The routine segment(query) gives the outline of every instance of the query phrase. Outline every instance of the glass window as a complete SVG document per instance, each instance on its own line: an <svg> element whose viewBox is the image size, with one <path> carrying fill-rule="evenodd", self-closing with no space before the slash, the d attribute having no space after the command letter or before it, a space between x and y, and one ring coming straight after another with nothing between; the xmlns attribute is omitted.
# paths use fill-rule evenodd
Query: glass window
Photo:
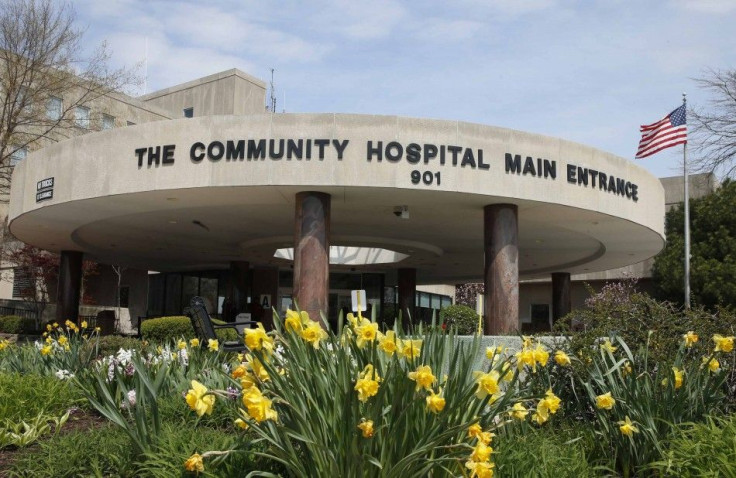
<svg viewBox="0 0 736 478"><path fill-rule="evenodd" d="M166 287L165 291L166 295L164 314L169 315L181 314L181 298L182 286L181 275L177 274L170 274L166 276Z"/></svg>
<svg viewBox="0 0 736 478"><path fill-rule="evenodd" d="M430 306L430 295L431 294L422 292L421 294L420 292L420 297L419 306L425 308L429 308Z"/></svg>
<svg viewBox="0 0 736 478"><path fill-rule="evenodd" d="M77 106L75 109L75 124L82 128L88 129L90 125L90 108L85 107L81 106Z"/></svg>
<svg viewBox="0 0 736 478"><path fill-rule="evenodd" d="M113 129L115 125L115 119L112 115L103 114L102 117L102 129L105 130Z"/></svg>
<svg viewBox="0 0 736 478"><path fill-rule="evenodd" d="M190 108L185 108L183 111L185 119L186 118L192 118L193 116L193 107L188 107Z"/></svg>
<svg viewBox="0 0 736 478"><path fill-rule="evenodd" d="M11 155L10 160L10 166L14 166L25 159L27 155L27 147L24 146L15 150Z"/></svg>
<svg viewBox="0 0 736 478"><path fill-rule="evenodd" d="M63 106L62 99L57 97L50 97L47 101L46 112L47 118L53 121L61 119Z"/></svg>
<svg viewBox="0 0 736 478"><path fill-rule="evenodd" d="M120 307L125 308L129 308L130 286L125 285L127 286L121 286L119 291L120 297Z"/></svg>

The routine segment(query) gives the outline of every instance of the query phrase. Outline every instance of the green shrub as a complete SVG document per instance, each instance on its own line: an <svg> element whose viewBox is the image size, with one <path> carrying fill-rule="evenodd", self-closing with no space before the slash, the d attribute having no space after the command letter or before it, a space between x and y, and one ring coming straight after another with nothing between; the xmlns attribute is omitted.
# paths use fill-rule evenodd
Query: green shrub
<svg viewBox="0 0 736 478"><path fill-rule="evenodd" d="M570 424L560 423L554 427L528 428L522 433L501 434L493 440L494 458L499 476L507 477L578 478L605 476L588 462L587 455L592 451L595 438L586 423L574 423Z"/></svg>
<svg viewBox="0 0 736 478"><path fill-rule="evenodd" d="M477 333L479 320L478 314L471 308L465 305L456 304L442 308L440 312L440 320L446 324L448 328L456 327L458 335L471 335Z"/></svg>
<svg viewBox="0 0 736 478"><path fill-rule="evenodd" d="M101 356L107 356L116 354L120 349L133 350L140 352L144 350L144 345L141 340L136 338L113 335L99 336L98 353Z"/></svg>
<svg viewBox="0 0 736 478"><path fill-rule="evenodd" d="M144 339L159 342L164 342L183 338L187 340L196 337L189 318L184 316L171 316L145 320L141 325L141 334ZM216 331L218 338L223 341L228 341L237 340L240 338L235 329L224 329ZM212 319L213 324L218 325L222 325L226 323L216 319Z"/></svg>
<svg viewBox="0 0 736 478"><path fill-rule="evenodd" d="M135 467L133 451L128 439L123 431L110 425L99 429L87 429L61 434L39 444L40 450L35 447L19 453L9 473L10 477L54 477L104 476L117 477L132 477L139 476Z"/></svg>
<svg viewBox="0 0 736 478"><path fill-rule="evenodd" d="M726 418L709 418L706 423L682 425L671 439L667 441L665 455L661 461L652 463L644 468L655 476L689 476L712 477L732 477L736 475L736 417L731 416Z"/></svg>
<svg viewBox="0 0 736 478"><path fill-rule="evenodd" d="M0 417L14 422L31 419L42 413L60 415L73 406L80 406L87 403L80 390L72 385L69 381L59 379L53 376L44 376L29 374L16 374L0 373Z"/></svg>
<svg viewBox="0 0 736 478"><path fill-rule="evenodd" d="M36 325L35 320L28 318L24 318L13 315L7 316L0 316L0 332L12 334L28 334L36 332Z"/></svg>

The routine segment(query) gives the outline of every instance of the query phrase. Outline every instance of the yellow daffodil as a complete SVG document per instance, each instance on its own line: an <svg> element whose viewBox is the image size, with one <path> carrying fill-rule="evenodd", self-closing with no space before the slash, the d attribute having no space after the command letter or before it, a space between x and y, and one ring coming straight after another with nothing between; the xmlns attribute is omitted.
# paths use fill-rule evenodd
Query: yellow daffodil
<svg viewBox="0 0 736 478"><path fill-rule="evenodd" d="M477 462L470 460L466 462L466 468L470 470L471 472L470 478L493 478L494 472L494 464L490 462Z"/></svg>
<svg viewBox="0 0 736 478"><path fill-rule="evenodd" d="M258 327L254 329L245 329L244 333L245 337L245 344L251 351L261 351L266 354L270 354L273 350L274 344L273 338L269 337L264 328L262 323L258 323Z"/></svg>
<svg viewBox="0 0 736 478"><path fill-rule="evenodd" d="M529 412L524 406L521 402L516 402L512 407L509 413L512 418L519 420L524 420Z"/></svg>
<svg viewBox="0 0 736 478"><path fill-rule="evenodd" d="M40 350L41 355L44 356L50 355L52 353L52 349L51 345L44 345Z"/></svg>
<svg viewBox="0 0 736 478"><path fill-rule="evenodd" d="M270 377L266 369L263 365L259 359L247 353L246 358L246 369L250 370L255 377L262 382L270 380Z"/></svg>
<svg viewBox="0 0 736 478"><path fill-rule="evenodd" d="M479 371L472 372L477 386L475 394L478 399L484 399L489 395L493 395L499 392L499 388L498 384L499 374L497 371L493 370L490 372L486 373Z"/></svg>
<svg viewBox="0 0 736 478"><path fill-rule="evenodd" d="M9 346L9 341L4 339L0 339L0 351L3 350Z"/></svg>
<svg viewBox="0 0 736 478"><path fill-rule="evenodd" d="M235 420L234 423L237 427L244 430L248 428L248 426L247 422L240 418L239 418Z"/></svg>
<svg viewBox="0 0 736 478"><path fill-rule="evenodd" d="M193 348L199 347L200 343L199 339L197 338L193 338L189 340L189 345Z"/></svg>
<svg viewBox="0 0 736 478"><path fill-rule="evenodd" d="M718 360L713 357L703 357L702 362L704 366L708 367L709 370L714 373L719 371L720 369L720 364Z"/></svg>
<svg viewBox="0 0 736 478"><path fill-rule="evenodd" d="M624 421L618 421L619 429L623 435L631 437L634 433L638 433L639 431L638 429L630 419L627 415Z"/></svg>
<svg viewBox="0 0 736 478"><path fill-rule="evenodd" d="M692 331L688 331L687 333L683 335L684 342L686 347L691 347L697 342L699 338L697 334Z"/></svg>
<svg viewBox="0 0 736 478"><path fill-rule="evenodd" d="M478 437L478 440L486 445L490 445L495 434L489 431L484 431L483 433L482 431Z"/></svg>
<svg viewBox="0 0 736 478"><path fill-rule="evenodd" d="M533 351L533 355L534 361L543 367L546 366L549 359L549 352L544 349L541 343L538 343L536 347Z"/></svg>
<svg viewBox="0 0 736 478"><path fill-rule="evenodd" d="M219 341L216 339L208 339L208 347L209 351L213 352L217 352L219 349Z"/></svg>
<svg viewBox="0 0 736 478"><path fill-rule="evenodd" d="M388 330L385 335L378 331L377 337L378 343L378 348L389 356L393 356L397 349L397 343L394 330Z"/></svg>
<svg viewBox="0 0 736 478"><path fill-rule="evenodd" d="M250 374L251 373L246 373L246 374L241 377L240 376L240 381L241 387L244 391L247 390L252 387L257 385L257 380L254 375Z"/></svg>
<svg viewBox="0 0 736 478"><path fill-rule="evenodd" d="M734 336L729 336L725 337L719 334L715 334L712 339L715 344L715 353L720 351L724 352L729 353L733 350L734 344Z"/></svg>
<svg viewBox="0 0 736 478"><path fill-rule="evenodd" d="M298 334L302 332L304 324L308 323L310 321L308 313L305 311L297 312L287 308L286 316L284 324L285 330L288 332L294 332Z"/></svg>
<svg viewBox="0 0 736 478"><path fill-rule="evenodd" d="M536 371L536 363L533 350L525 347L515 355L519 369L522 369L524 365L532 367L533 371Z"/></svg>
<svg viewBox="0 0 736 478"><path fill-rule="evenodd" d="M684 373L683 371L675 367L672 368L675 379L675 384L673 388L678 389L682 386Z"/></svg>
<svg viewBox="0 0 736 478"><path fill-rule="evenodd" d="M427 409L433 413L437 413L441 412L444 408L446 404L446 400L438 394L437 394L432 390L430 390L430 394L426 397L426 401Z"/></svg>
<svg viewBox="0 0 736 478"><path fill-rule="evenodd" d="M49 332L53 331L53 328L51 324L47 324L46 326L46 330Z"/></svg>
<svg viewBox="0 0 736 478"><path fill-rule="evenodd" d="M470 459L475 462L488 462L493 452L493 448L479 441L475 446L471 455Z"/></svg>
<svg viewBox="0 0 736 478"><path fill-rule="evenodd" d="M378 324L369 321L365 321L367 322L357 327L355 330L357 338L356 342L359 348L363 348L365 345L370 343L376 340L377 336L378 328Z"/></svg>
<svg viewBox="0 0 736 478"><path fill-rule="evenodd" d="M416 382L416 386L415 390L418 391L422 388L428 391L431 390L432 386L436 381L436 377L432 373L431 367L424 365L417 367L416 371L408 373L409 379Z"/></svg>
<svg viewBox="0 0 736 478"><path fill-rule="evenodd" d="M53 325L54 329L58 329L59 328L59 324L56 322L54 322Z"/></svg>
<svg viewBox="0 0 736 478"><path fill-rule="evenodd" d="M271 408L272 401L264 396L260 390L254 386L245 391L244 391L242 400L247 409L248 415L259 423L266 420L276 420L278 417L277 412Z"/></svg>
<svg viewBox="0 0 736 478"><path fill-rule="evenodd" d="M624 362L622 369L622 374L625 376L631 373L633 369L630 360L629 362L628 360Z"/></svg>
<svg viewBox="0 0 736 478"><path fill-rule="evenodd" d="M477 438L481 435L482 431L482 426L478 423L472 423L468 428L468 436L471 438Z"/></svg>
<svg viewBox="0 0 736 478"><path fill-rule="evenodd" d="M82 329L86 329L88 326L88 322L86 321L82 321L81 323L81 327Z"/></svg>
<svg viewBox="0 0 736 478"><path fill-rule="evenodd" d="M215 400L215 396L211 394L208 394L208 389L202 384L196 380L192 380L191 383L192 388L188 390L185 399L190 408L196 412L199 417L205 414L209 415L212 413Z"/></svg>
<svg viewBox="0 0 736 478"><path fill-rule="evenodd" d="M195 453L186 460L184 464L185 469L190 472L200 473L204 471L203 459L202 456L197 453Z"/></svg>
<svg viewBox="0 0 736 478"><path fill-rule="evenodd" d="M362 419L361 423L356 426L361 430L363 438L371 438L374 434L373 421L371 420Z"/></svg>
<svg viewBox="0 0 736 478"><path fill-rule="evenodd" d="M539 414L546 415L548 411L548 413L555 414L558 410L560 406L561 402L560 398L553 393L551 389L548 389L545 395L545 399L540 400L537 407L537 413Z"/></svg>
<svg viewBox="0 0 736 478"><path fill-rule="evenodd" d="M62 335L57 340L59 345L63 346L68 343L68 341L67 337Z"/></svg>
<svg viewBox="0 0 736 478"><path fill-rule="evenodd" d="M533 337L529 336L522 336L522 348L529 348L532 346L533 342Z"/></svg>
<svg viewBox="0 0 736 478"><path fill-rule="evenodd" d="M373 365L368 364L360 375L354 388L358 393L358 397L361 402L366 402L371 397L377 394L379 387L380 378L374 370Z"/></svg>
<svg viewBox="0 0 736 478"><path fill-rule="evenodd" d="M45 343L49 345L51 345L54 341L52 337L50 336L49 336L45 339Z"/></svg>
<svg viewBox="0 0 736 478"><path fill-rule="evenodd" d="M568 366L572 363L569 357L565 352L561 350L556 350L554 359L557 364L561 366Z"/></svg>
<svg viewBox="0 0 736 478"><path fill-rule="evenodd" d="M501 346L497 346L495 347L487 347L485 352L486 356L489 360L493 360L503 353L505 347Z"/></svg>
<svg viewBox="0 0 736 478"><path fill-rule="evenodd" d="M617 347L613 346L610 340L606 339L603 344L599 345L601 349L610 353L614 353L617 349Z"/></svg>
<svg viewBox="0 0 736 478"><path fill-rule="evenodd" d="M236 367L235 367L231 373L231 377L235 379L238 379L243 377L247 374L247 370L245 365L241 364Z"/></svg>
<svg viewBox="0 0 736 478"><path fill-rule="evenodd" d="M539 410L534 412L531 418L532 422L537 423L535 424L541 425L548 421L549 415L549 414L546 408L542 409L544 410L539 411Z"/></svg>
<svg viewBox="0 0 736 478"><path fill-rule="evenodd" d="M312 344L313 348L318 349L321 341L327 339L328 335L319 322L313 321L310 320L308 324L307 323L302 331L302 338L308 343Z"/></svg>
<svg viewBox="0 0 736 478"><path fill-rule="evenodd" d="M178 349L181 350L185 349L187 348L187 344L186 341L183 340L179 340L177 344Z"/></svg>
<svg viewBox="0 0 736 478"><path fill-rule="evenodd" d="M95 327L94 330L96 333L100 333L101 332L101 328L99 327Z"/></svg>
<svg viewBox="0 0 736 478"><path fill-rule="evenodd" d="M398 353L406 359L410 360L415 359L419 357L421 353L421 349L423 341L420 339L409 339L405 340L400 340L399 346Z"/></svg>
<svg viewBox="0 0 736 478"><path fill-rule="evenodd" d="M611 410L617 401L612 397L611 392L606 393L601 395L596 396L596 408L601 409Z"/></svg>

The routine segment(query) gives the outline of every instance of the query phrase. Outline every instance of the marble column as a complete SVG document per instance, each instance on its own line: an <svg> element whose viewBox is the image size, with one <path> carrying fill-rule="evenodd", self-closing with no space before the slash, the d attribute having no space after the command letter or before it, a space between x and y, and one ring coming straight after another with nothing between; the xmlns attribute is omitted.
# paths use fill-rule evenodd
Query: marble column
<svg viewBox="0 0 736 478"><path fill-rule="evenodd" d="M557 272L551 274L552 280L552 315L553 323L568 314L571 310L571 273Z"/></svg>
<svg viewBox="0 0 736 478"><path fill-rule="evenodd" d="M83 253L78 251L61 251L60 257L59 274L57 292L56 317L56 322L63 324L66 320L70 320L76 323L78 318L82 277L82 269Z"/></svg>
<svg viewBox="0 0 736 478"><path fill-rule="evenodd" d="M519 282L518 259L518 206L511 204L494 204L485 206L484 211L484 250L485 254L484 275L485 290L484 301L485 333L491 335L513 333L519 329Z"/></svg>
<svg viewBox="0 0 736 478"><path fill-rule="evenodd" d="M321 314L328 315L329 273L330 219L331 196L325 193L309 191L296 193L295 222L294 274L293 296L301 310L307 311L312 319L321 321ZM322 324L326 329L329 325L324 321Z"/></svg>
<svg viewBox="0 0 736 478"><path fill-rule="evenodd" d="M416 322L417 318L415 309L416 297L416 268L398 268L398 303L402 316L402 325L406 331L411 324Z"/></svg>

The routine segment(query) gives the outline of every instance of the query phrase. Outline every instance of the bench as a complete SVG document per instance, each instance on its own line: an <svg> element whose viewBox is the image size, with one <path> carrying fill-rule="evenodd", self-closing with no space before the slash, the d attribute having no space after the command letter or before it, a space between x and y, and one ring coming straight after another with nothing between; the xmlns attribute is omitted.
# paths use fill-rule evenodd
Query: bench
<svg viewBox="0 0 736 478"><path fill-rule="evenodd" d="M221 329L232 329L238 331L237 326L248 326L248 328L258 325L256 321L250 321L232 322L221 325L214 325L206 309L204 301L201 297L195 296L190 300L190 306L185 309L185 314L190 320L195 333L200 340L201 346L206 347L210 339L218 339L215 331ZM242 340L221 342L221 350L228 352L241 352L247 350Z"/></svg>

